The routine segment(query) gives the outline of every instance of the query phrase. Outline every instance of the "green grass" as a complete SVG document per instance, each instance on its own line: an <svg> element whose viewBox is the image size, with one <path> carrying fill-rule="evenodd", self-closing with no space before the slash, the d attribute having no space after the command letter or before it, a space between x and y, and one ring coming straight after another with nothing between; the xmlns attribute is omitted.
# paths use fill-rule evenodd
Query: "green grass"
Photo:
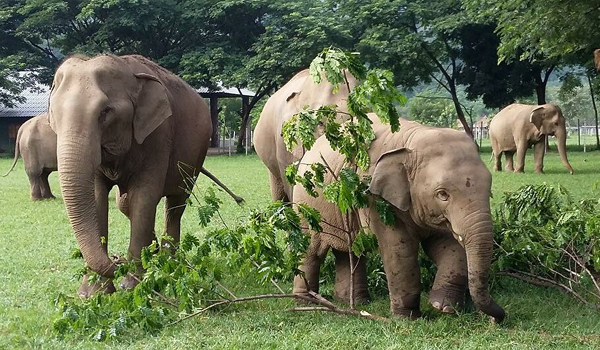
<svg viewBox="0 0 600 350"><path fill-rule="evenodd" d="M180 349L192 348L249 349L259 348L284 349L304 348L409 349L488 348L492 349L523 348L600 348L600 313L587 309L557 291L534 287L506 278L496 278L492 293L509 314L505 323L499 326L490 325L486 318L474 311L460 316L438 314L427 305L423 295L423 307L425 318L414 322L395 320L390 324L323 313L293 313L284 310L294 304L289 300L253 302L229 307L218 312L197 317L155 334L137 334L118 343L99 344L86 339L59 340L53 334L51 326L56 313L51 301L58 292L74 295L79 283L72 277L81 266L81 261L68 259L76 245L61 200L30 203L28 183L20 162L15 172L0 182L0 349L29 348L99 348L138 349L143 348ZM504 191L514 190L525 184L538 183L560 184L569 189L575 198L594 196L594 183L600 179L600 152L570 153L570 159L577 174L570 176L562 166L556 152L547 155L544 175L532 174L533 160L528 156L525 174L494 173L493 204L500 200ZM256 156L209 157L206 166L248 202L241 209L223 195L225 221L232 222L245 216L249 210L269 203L268 177L265 169ZM123 253L127 249L129 225L126 219L114 206L111 199L110 224L110 252ZM254 275L241 280L232 279L227 283L240 295L269 292L272 288L258 286ZM375 301L364 308L371 312L389 315L387 297L377 297ZM183 220L183 232L200 232L193 210L187 210ZM60 195L56 174L52 174L51 183L55 195ZM8 168L11 160L0 158L0 170ZM162 231L162 211L157 216L157 230ZM482 158L491 167L490 153L483 153ZM202 179L199 186L205 186L207 181Z"/></svg>

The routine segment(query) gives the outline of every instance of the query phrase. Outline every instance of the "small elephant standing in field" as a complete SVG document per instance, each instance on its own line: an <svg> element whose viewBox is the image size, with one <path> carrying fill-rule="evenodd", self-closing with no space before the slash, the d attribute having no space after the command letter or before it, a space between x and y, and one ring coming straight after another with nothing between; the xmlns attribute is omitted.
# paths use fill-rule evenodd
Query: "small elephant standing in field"
<svg viewBox="0 0 600 350"><path fill-rule="evenodd" d="M46 113L27 120L18 130L15 146L15 154L13 163L7 173L2 176L7 176L16 166L19 156L23 157L24 167L30 183L31 192L30 196L32 201L55 198L51 191L48 179L50 173L57 170L57 161L56 152L57 148L56 135L50 127Z"/></svg>
<svg viewBox="0 0 600 350"><path fill-rule="evenodd" d="M207 104L197 92L177 76L147 59L137 55L124 56L100 55L92 58L78 56L67 59L56 71L50 96L49 117L50 125L57 135L57 154L62 197L81 252L88 267L104 277L99 281L89 285L86 275L79 289L80 296L88 296L97 291L110 292L115 290L112 280L116 265L107 253L108 233L108 192L115 184L119 190L118 199L119 207L128 217L131 223L128 258L138 262L142 249L156 239L154 233L156 208L161 198L165 197L165 220L166 232L177 243L180 236L180 221L186 205L190 180L187 176L196 177L201 170L208 148L212 127ZM123 288L130 289L137 285L137 276L127 276L121 283ZM186 175L181 171L183 164Z"/></svg>
<svg viewBox="0 0 600 350"><path fill-rule="evenodd" d="M455 130L428 127L402 119L400 131L392 133L389 126L381 123L375 115L370 114L376 138L369 149L371 166L363 175L370 175L370 206L359 211L360 222L376 235L388 282L392 314L414 318L420 315L420 278L418 260L419 244L439 268L429 298L432 307L447 313L454 312L456 305L461 305L468 284L472 299L478 309L500 321L505 317L505 312L492 298L488 290L489 271L493 252L493 231L490 207L491 175L479 156L476 145L466 134ZM310 196L302 186L294 186L295 203L306 203L321 212L323 232L312 233L310 244L303 262L304 277L297 276L294 281L294 293L318 292L320 266L328 250L332 248L336 258L336 296L348 300L350 262L346 233L337 228L344 227L343 217L336 205L326 201L321 194L316 198ZM344 157L331 149L323 135L304 156L300 164L299 173L303 174L312 163L321 163L339 172L344 165ZM365 258L361 257L355 270L354 283L355 294L359 301L368 298ZM382 222L376 209L375 201L380 198L388 202L394 214L395 224L388 226ZM350 223L353 236L359 231L358 221ZM333 181L334 176L328 172L325 179L326 184Z"/></svg>
<svg viewBox="0 0 600 350"><path fill-rule="evenodd" d="M565 119L559 106L553 104L537 105L511 104L494 116L489 126L489 132L494 158L494 171L501 171L501 155L505 154L507 171L524 172L524 167L526 152L529 147L534 145L535 173L543 173L543 160L545 153L545 141L548 136L556 136L558 150L563 164L572 175L574 171L567 158L566 143L567 136ZM516 168L513 164L513 155L516 151Z"/></svg>
<svg viewBox="0 0 600 350"><path fill-rule="evenodd" d="M307 106L311 108L318 108L322 106L336 104L339 111L347 111L346 100L349 93L348 88L345 84L341 84L338 93L332 93L333 85L324 79L318 84L313 81L307 68L297 74L268 99L262 111L254 133L254 143L257 154L261 160L267 167L269 171L271 194L273 200L292 201L292 187L286 180L285 173L286 167L303 157L303 150L301 146L296 147L291 153L287 150L281 135L283 124L294 115L300 112ZM358 83L353 76L348 73L346 75L351 89L355 87ZM318 136L323 134L318 132Z"/></svg>

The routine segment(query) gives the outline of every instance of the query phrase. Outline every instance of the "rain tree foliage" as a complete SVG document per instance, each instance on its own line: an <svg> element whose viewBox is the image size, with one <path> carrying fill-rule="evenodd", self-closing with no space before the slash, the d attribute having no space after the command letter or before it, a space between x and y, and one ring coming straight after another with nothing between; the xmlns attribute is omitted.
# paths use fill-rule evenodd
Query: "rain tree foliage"
<svg viewBox="0 0 600 350"><path fill-rule="evenodd" d="M600 202L597 198L574 201L564 188L542 184L526 186L514 192L506 193L504 199L496 213L494 229L498 247L495 267L503 273L535 284L556 287L574 296L584 303L600 309L600 289L598 275L600 268Z"/></svg>
<svg viewBox="0 0 600 350"><path fill-rule="evenodd" d="M349 1L340 1L340 8L349 16L355 18L353 26L354 35L360 38L357 47L369 63L379 67L391 69L396 77L396 82L408 87L414 86L421 82L435 81L450 95L459 120L467 133L472 136L471 129L458 96L458 77L463 65L458 29L469 22L459 0L418 0L414 1L400 0L387 1L379 0L351 0Z"/></svg>
<svg viewBox="0 0 600 350"><path fill-rule="evenodd" d="M451 100L431 90L426 90L412 97L408 103L408 115L410 119L425 124L440 127L455 127L457 118L455 110Z"/></svg>

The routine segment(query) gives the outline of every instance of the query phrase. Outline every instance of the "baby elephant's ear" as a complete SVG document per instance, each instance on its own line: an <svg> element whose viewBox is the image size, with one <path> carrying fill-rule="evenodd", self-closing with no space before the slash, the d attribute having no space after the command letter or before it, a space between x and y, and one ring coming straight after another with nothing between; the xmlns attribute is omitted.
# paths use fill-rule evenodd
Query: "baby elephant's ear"
<svg viewBox="0 0 600 350"><path fill-rule="evenodd" d="M134 136L137 143L142 144L146 137L162 124L166 119L172 115L171 107L166 89L158 78L152 75L144 73L136 73L135 75L141 88L136 100L133 124Z"/></svg>
<svg viewBox="0 0 600 350"><path fill-rule="evenodd" d="M412 151L406 148L400 148L387 152L380 156L376 163L369 189L370 193L378 195L397 208L402 211L408 211L411 203L410 190L410 185L406 165Z"/></svg>

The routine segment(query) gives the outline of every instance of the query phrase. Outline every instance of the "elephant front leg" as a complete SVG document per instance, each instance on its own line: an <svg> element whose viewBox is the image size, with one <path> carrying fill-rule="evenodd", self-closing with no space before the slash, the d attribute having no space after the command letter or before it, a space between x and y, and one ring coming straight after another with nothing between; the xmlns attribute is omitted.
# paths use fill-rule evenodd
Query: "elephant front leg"
<svg viewBox="0 0 600 350"><path fill-rule="evenodd" d="M516 162L516 167L514 171L516 173L524 173L525 159L528 146L527 140L525 140L517 143Z"/></svg>
<svg viewBox="0 0 600 350"><path fill-rule="evenodd" d="M108 246L108 187L103 179L98 174L95 181L95 201L98 214L100 238L104 251L107 252ZM115 288L112 279L98 276L95 281L90 282L90 275L85 275L79 288L78 293L81 297L89 297L98 292L107 293L111 293L115 292Z"/></svg>
<svg viewBox="0 0 600 350"><path fill-rule="evenodd" d="M395 226L389 226L382 223L376 210L373 208L369 211L371 229L377 236L379 248L382 258L385 272L387 277L390 300L390 307L393 315L408 317L414 319L420 317L420 271L418 263L418 257L419 241L415 235L409 233L408 228L401 222L397 222Z"/></svg>
<svg viewBox="0 0 600 350"><path fill-rule="evenodd" d="M464 299L468 281L468 277L465 251L455 239L448 235L437 235L427 239L422 245L426 254L433 260L437 267L437 272L433 286L429 296L429 301L434 308L446 313L453 313L457 306L462 306L464 303Z"/></svg>
<svg viewBox="0 0 600 350"><path fill-rule="evenodd" d="M502 161L501 163L502 152L498 151L499 152L494 151L493 158L494 156L494 171L500 172L501 170L502 172Z"/></svg>
<svg viewBox="0 0 600 350"><path fill-rule="evenodd" d="M147 189L140 190L131 190L127 193L128 197L130 223L131 225L130 242L128 250L128 259L140 263L142 249L150 245L156 238L154 231L156 212L156 207L161 198L150 194L154 191ZM144 273L140 264L136 273L131 273L122 280L120 284L121 288L128 290L133 289L139 282L140 276Z"/></svg>
<svg viewBox="0 0 600 350"><path fill-rule="evenodd" d="M341 251L333 249L333 252L335 256L335 266L336 270L335 277L335 285L334 296L336 300L349 304L350 298L350 282L351 266L350 257L348 252ZM353 292L355 304L363 304L370 301L370 296L368 291L367 274L366 268L367 256L356 257L353 253L354 270L352 278L353 282Z"/></svg>
<svg viewBox="0 0 600 350"><path fill-rule="evenodd" d="M535 144L534 149L535 173L543 173L543 162L545 154L545 150L546 140L547 136L545 134L544 137L542 137L541 141Z"/></svg>

